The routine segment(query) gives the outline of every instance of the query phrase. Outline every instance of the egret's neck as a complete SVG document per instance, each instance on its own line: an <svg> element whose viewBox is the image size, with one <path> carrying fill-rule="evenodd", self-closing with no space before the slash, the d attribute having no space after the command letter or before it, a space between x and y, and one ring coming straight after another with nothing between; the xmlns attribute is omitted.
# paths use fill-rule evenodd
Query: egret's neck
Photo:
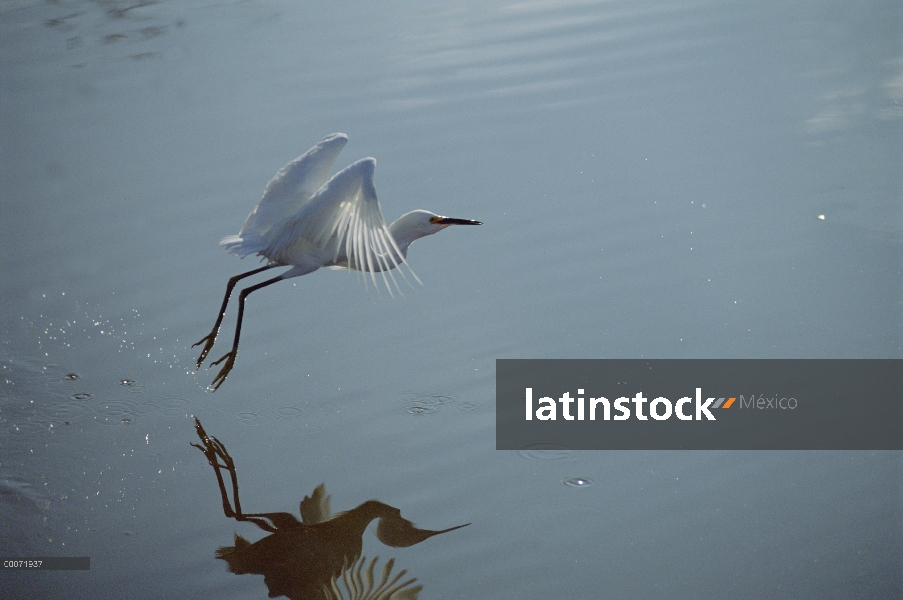
<svg viewBox="0 0 903 600"><path fill-rule="evenodd" d="M428 234L420 230L418 230L411 226L408 219L406 219L407 215L403 215L389 226L389 230L393 237L403 257L406 257L409 246L416 240Z"/></svg>

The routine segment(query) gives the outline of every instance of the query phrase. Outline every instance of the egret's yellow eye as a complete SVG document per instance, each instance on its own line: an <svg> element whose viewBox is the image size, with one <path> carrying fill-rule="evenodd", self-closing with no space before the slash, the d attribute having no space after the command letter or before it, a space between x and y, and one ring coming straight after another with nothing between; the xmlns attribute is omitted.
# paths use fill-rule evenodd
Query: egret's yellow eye
<svg viewBox="0 0 903 600"><path fill-rule="evenodd" d="M437 224L441 221L442 217L438 216L434 216L429 219L429 220L431 224Z"/></svg>

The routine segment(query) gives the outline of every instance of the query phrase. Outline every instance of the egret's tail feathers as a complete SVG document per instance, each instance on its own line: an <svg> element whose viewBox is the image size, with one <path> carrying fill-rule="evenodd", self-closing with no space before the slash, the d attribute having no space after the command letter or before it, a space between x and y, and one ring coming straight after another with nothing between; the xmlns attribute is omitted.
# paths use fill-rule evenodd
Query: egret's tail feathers
<svg viewBox="0 0 903 600"><path fill-rule="evenodd" d="M220 241L220 245L224 247L231 253L240 256L245 256L260 253L264 251L266 247L266 243L261 236L251 234L243 236L238 235L226 236Z"/></svg>

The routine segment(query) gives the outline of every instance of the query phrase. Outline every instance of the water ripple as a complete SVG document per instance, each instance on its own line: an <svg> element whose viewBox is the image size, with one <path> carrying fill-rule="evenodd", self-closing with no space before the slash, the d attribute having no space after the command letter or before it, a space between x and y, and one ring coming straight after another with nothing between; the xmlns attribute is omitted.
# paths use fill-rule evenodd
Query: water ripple
<svg viewBox="0 0 903 600"><path fill-rule="evenodd" d="M405 410L408 414L419 416L423 416L433 414L437 412L438 408L429 404L425 404L417 400L413 400L406 403Z"/></svg>
<svg viewBox="0 0 903 600"><path fill-rule="evenodd" d="M569 460L573 458L573 450L563 444L552 442L547 442L539 441L529 443L525 445L517 451L517 455L527 460L546 461L552 461Z"/></svg>
<svg viewBox="0 0 903 600"><path fill-rule="evenodd" d="M141 393L146 390L147 386L139 383L134 380L128 379L121 379L118 384L129 389L127 391L134 393Z"/></svg>
<svg viewBox="0 0 903 600"><path fill-rule="evenodd" d="M22 421L10 424L6 429L12 434L29 436L31 435L41 433L46 433L54 427L54 423L34 420L36 421Z"/></svg>
<svg viewBox="0 0 903 600"><path fill-rule="evenodd" d="M243 412L237 414L236 417L241 425L248 427L258 427L263 426L268 419L259 413L253 412Z"/></svg>
<svg viewBox="0 0 903 600"><path fill-rule="evenodd" d="M127 400L116 400L106 402L94 408L95 415L107 418L119 418L124 422L131 423L138 417L160 412L160 407L150 403L142 403L138 404Z"/></svg>
<svg viewBox="0 0 903 600"><path fill-rule="evenodd" d="M404 393L409 399L402 401L403 410L409 414L418 416L435 414L443 405L451 404L467 410L467 407L461 407L455 396L443 394L417 393Z"/></svg>
<svg viewBox="0 0 903 600"><path fill-rule="evenodd" d="M155 404L165 411L169 411L173 412L177 411L181 411L187 408L190 404L187 399L180 397L163 397L156 400Z"/></svg>
<svg viewBox="0 0 903 600"><path fill-rule="evenodd" d="M67 400L63 402L43 404L36 409L36 422L63 424L77 421L85 418L91 415L92 411L90 406L86 400L74 399L71 395Z"/></svg>
<svg viewBox="0 0 903 600"><path fill-rule="evenodd" d="M569 487L580 488L585 488L594 485L594 481L590 479L582 477L570 477L562 480L562 484Z"/></svg>
<svg viewBox="0 0 903 600"><path fill-rule="evenodd" d="M293 418L303 416L307 411L306 409L299 407L289 406L281 407L276 410L277 414L281 417L288 418Z"/></svg>
<svg viewBox="0 0 903 600"><path fill-rule="evenodd" d="M457 409L461 410L470 411L477 410L480 408L480 404L473 402L462 402L455 405Z"/></svg>

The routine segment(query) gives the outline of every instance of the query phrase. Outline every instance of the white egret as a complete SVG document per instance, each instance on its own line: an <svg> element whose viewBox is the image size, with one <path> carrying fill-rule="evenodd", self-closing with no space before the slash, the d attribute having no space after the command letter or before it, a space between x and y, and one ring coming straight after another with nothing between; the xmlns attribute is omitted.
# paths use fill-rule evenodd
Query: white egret
<svg viewBox="0 0 903 600"><path fill-rule="evenodd" d="M424 210L415 210L403 215L389 226L385 222L377 199L373 182L375 158L361 159L329 178L334 162L349 139L342 132L327 136L312 148L277 172L267 185L262 198L246 220L238 235L223 238L220 243L233 253L242 256L258 254L268 261L265 266L234 276L229 280L221 308L211 333L192 346L204 345L197 362L199 368L214 344L233 289L239 280L275 267L292 267L278 276L241 290L233 347L228 353L211 364L225 363L211 384L215 390L222 384L233 367L237 353L246 296L254 291L282 280L307 274L323 267L357 270L369 275L378 288L377 272L392 296L392 284L400 291L392 270L404 264L415 279L419 280L406 264L408 247L419 238L436 233L451 225L482 225L479 221L444 217Z"/></svg>

